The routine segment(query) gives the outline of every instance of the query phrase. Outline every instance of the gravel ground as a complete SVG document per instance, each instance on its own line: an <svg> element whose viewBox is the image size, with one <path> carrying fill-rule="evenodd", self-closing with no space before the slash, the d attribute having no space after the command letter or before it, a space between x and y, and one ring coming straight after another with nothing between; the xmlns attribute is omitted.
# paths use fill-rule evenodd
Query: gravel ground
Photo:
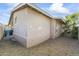
<svg viewBox="0 0 79 59"><path fill-rule="evenodd" d="M64 37L59 37L61 38L54 39L50 39L46 41L45 42L38 45L34 47L30 48L26 49L28 48L25 48L17 42L7 41L9 40L4 40L0 41L0 55L3 56L79 56L79 41L75 39L66 38Z"/></svg>

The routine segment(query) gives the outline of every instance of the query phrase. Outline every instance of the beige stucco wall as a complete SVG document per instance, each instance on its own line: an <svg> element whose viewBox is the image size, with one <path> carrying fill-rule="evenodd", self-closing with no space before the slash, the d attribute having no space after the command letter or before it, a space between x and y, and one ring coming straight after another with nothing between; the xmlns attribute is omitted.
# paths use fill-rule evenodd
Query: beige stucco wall
<svg viewBox="0 0 79 59"><path fill-rule="evenodd" d="M49 38L53 38L53 39L59 36L61 32L60 29L61 29L61 25L59 24L62 24L57 21L53 19L51 19L48 17L40 13L35 10L34 10L29 7L26 8L15 12L13 16L13 28L14 32L13 32L15 39L21 43L23 45L28 48L39 44L49 39ZM15 20L16 19L18 20Z"/></svg>
<svg viewBox="0 0 79 59"><path fill-rule="evenodd" d="M43 42L49 39L50 37L50 21L48 17L43 15L40 13L31 9L32 8L28 8L28 16L27 20L28 18L27 23L27 47L31 47Z"/></svg>
<svg viewBox="0 0 79 59"><path fill-rule="evenodd" d="M26 8L21 10L14 13L13 19L14 21L13 30L14 28L14 33L13 33L17 41L21 42L20 43L28 48L29 47L31 47L43 42L50 38L50 21L48 17L43 15L40 13L28 7ZM22 38L24 39L19 39ZM18 20L15 20L16 19Z"/></svg>
<svg viewBox="0 0 79 59"><path fill-rule="evenodd" d="M27 31L26 32L27 28L26 29L27 25L26 27L27 20L26 22L27 18L27 8L23 9L14 13L13 20L13 28L14 32L13 32L15 39L21 43L22 45L26 46L26 43Z"/></svg>
<svg viewBox="0 0 79 59"><path fill-rule="evenodd" d="M55 36L58 37L60 36L63 31L63 27L61 26L64 24L60 23L62 22L56 21L56 26L55 30L56 28Z"/></svg>
<svg viewBox="0 0 79 59"><path fill-rule="evenodd" d="M60 36L63 31L63 26L62 28L63 23L59 22L58 20L52 19L51 22L51 38L55 39L56 38Z"/></svg>
<svg viewBox="0 0 79 59"><path fill-rule="evenodd" d="M56 20L55 19L51 19L50 27L51 29L50 28L50 33L51 37L50 35L51 38L55 39L56 35L55 36L56 28L55 30L56 26Z"/></svg>

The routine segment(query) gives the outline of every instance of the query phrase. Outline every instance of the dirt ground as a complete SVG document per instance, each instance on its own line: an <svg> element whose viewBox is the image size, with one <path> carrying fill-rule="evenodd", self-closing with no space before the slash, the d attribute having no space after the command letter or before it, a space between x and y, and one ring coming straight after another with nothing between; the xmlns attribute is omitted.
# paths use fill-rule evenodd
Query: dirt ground
<svg viewBox="0 0 79 59"><path fill-rule="evenodd" d="M25 48L17 42L16 42L5 40L0 41L0 55L3 56L79 56L79 40L75 39L71 39L63 37L59 37L61 38L54 39L50 39L46 41L45 42L38 45L34 47L30 48L26 49L28 48Z"/></svg>

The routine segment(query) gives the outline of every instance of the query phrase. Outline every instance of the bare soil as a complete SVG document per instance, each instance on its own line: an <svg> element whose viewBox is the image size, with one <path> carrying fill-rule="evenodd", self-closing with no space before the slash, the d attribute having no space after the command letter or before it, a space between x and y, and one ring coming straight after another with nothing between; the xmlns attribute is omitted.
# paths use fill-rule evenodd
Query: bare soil
<svg viewBox="0 0 79 59"><path fill-rule="evenodd" d="M60 37L56 39L50 39L34 47L30 48L26 48L22 46L22 45L17 42L10 41L8 40L4 40L0 41L0 55L3 56L79 56L79 40L75 39L68 38L64 37Z"/></svg>

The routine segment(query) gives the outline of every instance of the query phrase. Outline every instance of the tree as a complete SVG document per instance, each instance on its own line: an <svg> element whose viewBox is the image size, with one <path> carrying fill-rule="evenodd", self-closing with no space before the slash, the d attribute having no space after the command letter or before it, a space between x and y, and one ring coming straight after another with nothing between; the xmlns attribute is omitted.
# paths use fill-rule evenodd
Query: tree
<svg viewBox="0 0 79 59"><path fill-rule="evenodd" d="M77 39L78 32L76 31L78 31L76 26L79 22L79 14L78 13L72 14L64 17L66 18L65 25L65 32L67 33L71 33L72 35L72 37L76 37Z"/></svg>

